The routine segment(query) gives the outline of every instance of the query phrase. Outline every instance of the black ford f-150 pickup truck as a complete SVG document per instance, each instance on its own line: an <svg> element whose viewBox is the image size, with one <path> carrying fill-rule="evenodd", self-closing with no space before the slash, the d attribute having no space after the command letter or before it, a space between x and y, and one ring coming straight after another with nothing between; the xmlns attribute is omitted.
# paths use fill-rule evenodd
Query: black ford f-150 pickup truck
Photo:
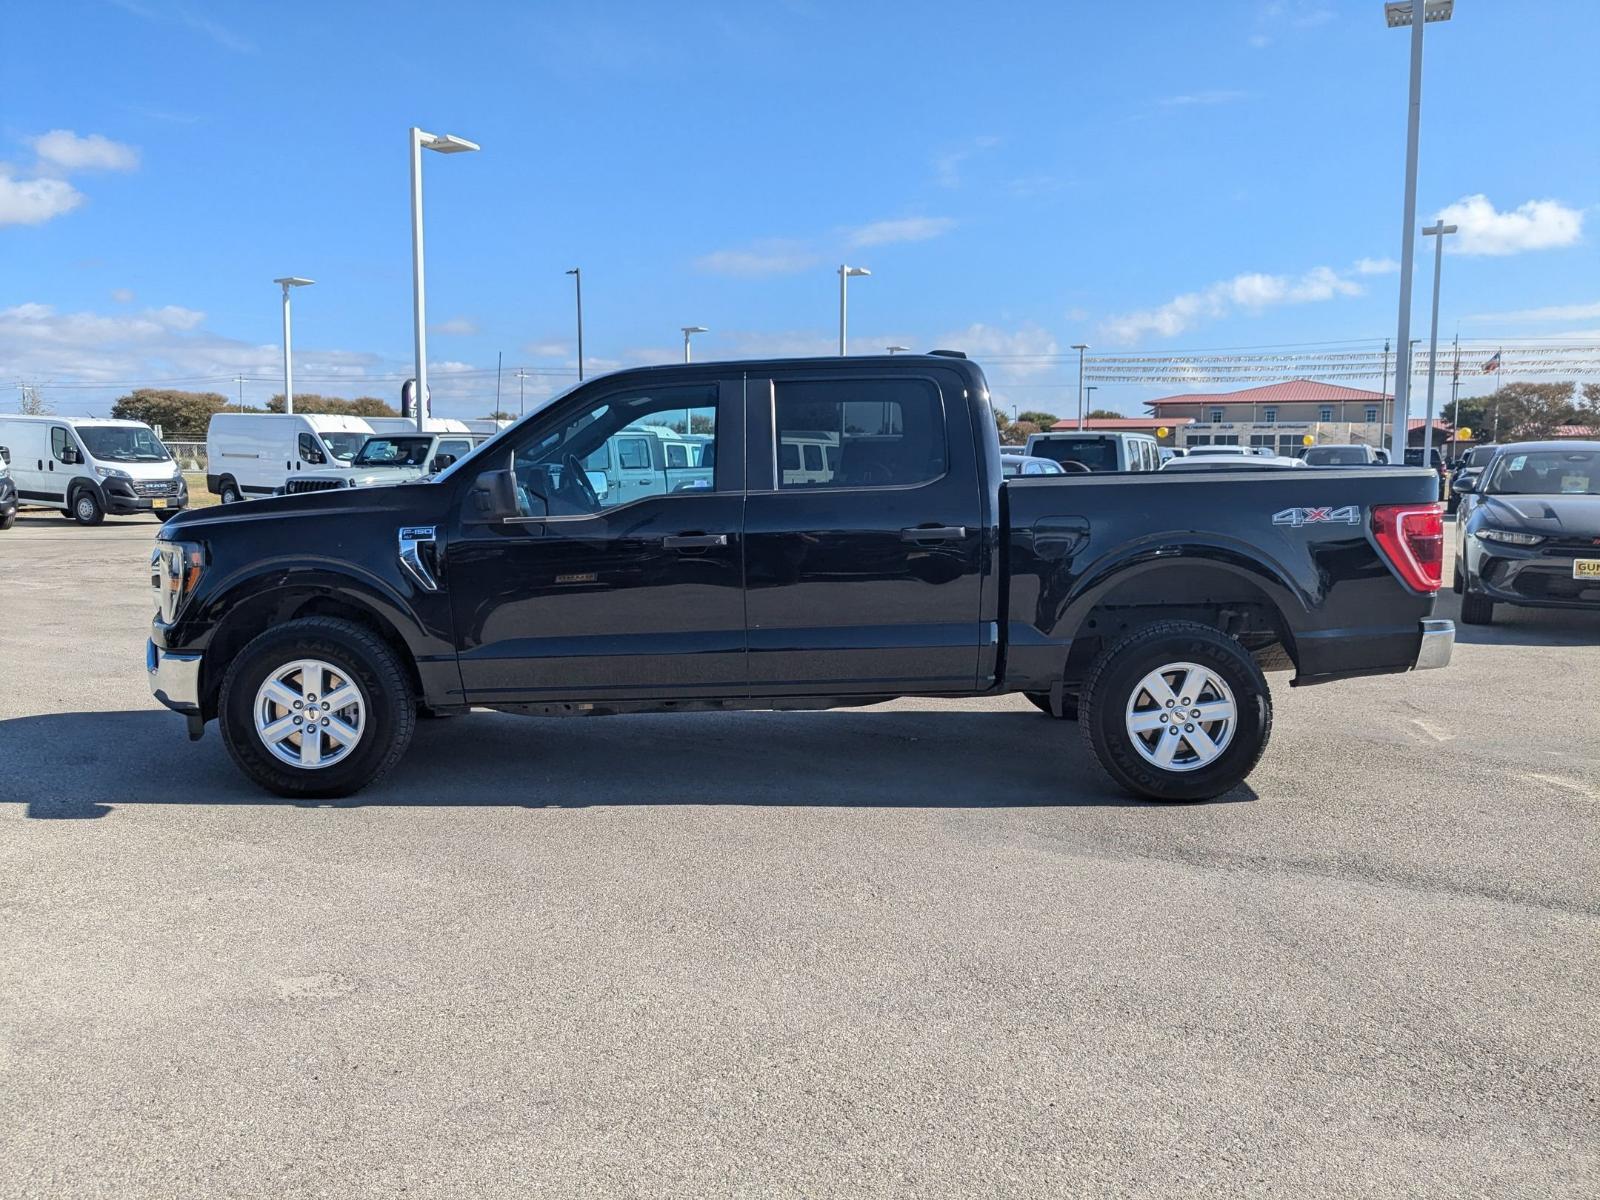
<svg viewBox="0 0 1600 1200"><path fill-rule="evenodd" d="M1157 800L1212 798L1242 781L1266 749L1272 701L1262 670L1294 668L1296 685L1446 664L1454 626L1430 617L1439 580L1443 534L1434 473L1400 469L1070 475L1004 480L987 385L979 367L957 354L701 364L629 370L577 385L431 479L398 487L328 491L179 514L162 528L151 562L158 609L146 663L156 699L188 717L192 737L215 717L232 758L251 779L282 796L349 795L390 769L408 746L417 717L481 707L535 715L864 705L902 696L972 697L1019 691L1055 717L1077 716L1098 762L1127 790ZM702 487L670 490L633 446L644 431L711 475Z"/></svg>

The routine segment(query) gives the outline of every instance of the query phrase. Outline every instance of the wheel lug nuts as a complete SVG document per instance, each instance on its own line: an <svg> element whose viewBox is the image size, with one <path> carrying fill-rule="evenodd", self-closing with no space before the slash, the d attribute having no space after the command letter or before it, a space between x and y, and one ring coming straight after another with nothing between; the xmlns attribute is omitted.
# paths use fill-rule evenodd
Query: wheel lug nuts
<svg viewBox="0 0 1600 1200"><path fill-rule="evenodd" d="M1181 732L1175 724L1170 727L1170 731L1173 736L1176 736Z"/></svg>
<svg viewBox="0 0 1600 1200"><path fill-rule="evenodd" d="M321 709L325 711L329 710L330 706L328 702L321 702Z"/></svg>
<svg viewBox="0 0 1600 1200"><path fill-rule="evenodd" d="M1185 724L1185 732L1193 732L1194 728L1194 724Z"/></svg>
<svg viewBox="0 0 1600 1200"><path fill-rule="evenodd" d="M307 701L312 702L316 701L317 698L315 694L309 694L305 697Z"/></svg>
<svg viewBox="0 0 1600 1200"><path fill-rule="evenodd" d="M1165 707L1169 709L1173 707L1175 702L1171 700L1165 701Z"/></svg>
<svg viewBox="0 0 1600 1200"><path fill-rule="evenodd" d="M1168 722L1169 718L1167 714L1164 713L1160 715L1160 721L1164 723Z"/></svg>
<svg viewBox="0 0 1600 1200"><path fill-rule="evenodd" d="M1192 702L1187 698L1181 698L1180 702L1183 706L1187 706Z"/></svg>
<svg viewBox="0 0 1600 1200"><path fill-rule="evenodd" d="M293 717L293 724L297 726L302 724L302 718L298 716Z"/></svg>
<svg viewBox="0 0 1600 1200"><path fill-rule="evenodd" d="M296 700L293 705L294 709L298 710L303 708L303 702Z"/></svg>

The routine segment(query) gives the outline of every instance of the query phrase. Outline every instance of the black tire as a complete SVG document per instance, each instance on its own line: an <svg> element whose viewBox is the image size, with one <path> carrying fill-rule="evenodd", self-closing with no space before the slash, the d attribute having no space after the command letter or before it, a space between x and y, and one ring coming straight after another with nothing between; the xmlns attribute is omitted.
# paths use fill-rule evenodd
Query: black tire
<svg viewBox="0 0 1600 1200"><path fill-rule="evenodd" d="M1048 716L1054 716L1051 706L1049 693L1030 692L1024 694L1027 700L1043 713ZM1078 708L1077 697L1067 696L1063 700L1063 711L1060 719L1071 720L1078 720Z"/></svg>
<svg viewBox="0 0 1600 1200"><path fill-rule="evenodd" d="M1465 625L1492 625L1494 618L1495 602L1487 597L1469 592L1463 593L1460 611L1460 619Z"/></svg>
<svg viewBox="0 0 1600 1200"><path fill-rule="evenodd" d="M1207 625L1169 620L1135 630L1102 652L1093 664L1080 699L1082 732L1097 762L1117 784L1136 796L1157 801L1198 801L1222 795L1243 781L1261 758L1270 737L1272 718L1271 690L1254 658L1238 641ZM1145 677L1168 664L1191 663L1213 672L1233 694L1235 715L1228 739L1214 761L1189 769L1165 769L1150 762L1137 750L1125 716Z"/></svg>
<svg viewBox="0 0 1600 1200"><path fill-rule="evenodd" d="M16 519L16 513L14 511L0 517L0 531L9 530L14 526Z"/></svg>
<svg viewBox="0 0 1600 1200"><path fill-rule="evenodd" d="M227 751L237 766L255 783L278 795L290 798L322 799L349 796L387 773L404 754L415 728L416 704L410 679L396 652L369 628L353 622L331 618L315 617L292 621L258 635L235 658L224 679L218 709L219 724ZM271 672L298 658L317 658L331 665L358 687L368 711L361 738L342 760L320 769L292 766L276 757L256 730L253 709L257 693Z"/></svg>
<svg viewBox="0 0 1600 1200"><path fill-rule="evenodd" d="M242 494L239 490L237 482L230 476L224 475L219 482L219 502L224 505L238 503L243 499Z"/></svg>
<svg viewBox="0 0 1600 1200"><path fill-rule="evenodd" d="M1458 557L1453 570L1452 589L1457 594L1464 594L1464 579Z"/></svg>
<svg viewBox="0 0 1600 1200"><path fill-rule="evenodd" d="M92 490L86 487L79 487L70 498L70 511L68 515L79 524L83 526L97 526L103 522L105 514L98 499Z"/></svg>

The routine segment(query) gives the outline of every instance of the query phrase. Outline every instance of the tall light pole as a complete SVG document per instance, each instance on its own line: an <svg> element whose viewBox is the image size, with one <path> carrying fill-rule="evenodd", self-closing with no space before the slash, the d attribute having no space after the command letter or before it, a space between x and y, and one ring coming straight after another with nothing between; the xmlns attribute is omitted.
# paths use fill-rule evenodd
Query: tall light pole
<svg viewBox="0 0 1600 1200"><path fill-rule="evenodd" d="M903 345L895 344L886 347L888 353L892 356L900 352L909 352L911 348Z"/></svg>
<svg viewBox="0 0 1600 1200"><path fill-rule="evenodd" d="M847 281L849 277L870 276L871 271L863 267L852 267L842 263L838 270L840 281L839 308L839 356L847 355Z"/></svg>
<svg viewBox="0 0 1600 1200"><path fill-rule="evenodd" d="M1409 97L1400 272L1401 270L1397 346L1406 347L1410 340L1409 334L1416 214L1416 190L1420 120L1423 32L1425 22L1449 20L1453 9L1453 0L1390 0L1385 6L1386 21L1389 28L1409 27L1411 32ZM1406 374L1397 373L1394 409L1393 442L1403 453L1409 422L1409 360Z"/></svg>
<svg viewBox="0 0 1600 1200"><path fill-rule="evenodd" d="M424 430L427 415L428 393L426 374L426 334L421 151L427 149L446 154L476 151L480 148L477 144L452 135L434 135L412 126L409 133L413 263L415 408L419 433Z"/></svg>
<svg viewBox="0 0 1600 1200"><path fill-rule="evenodd" d="M691 362L691 338L693 334L708 332L707 327L693 325L681 327L683 335L683 360L686 364Z"/></svg>
<svg viewBox="0 0 1600 1200"><path fill-rule="evenodd" d="M519 384L519 420L525 413L525 404L524 381L528 374L525 369L519 367L516 373L516 377Z"/></svg>
<svg viewBox="0 0 1600 1200"><path fill-rule="evenodd" d="M274 280L282 289L283 360L285 413L292 414L293 410L290 288L313 285L314 281L304 277L283 277Z"/></svg>
<svg viewBox="0 0 1600 1200"><path fill-rule="evenodd" d="M583 323L581 277L581 268L575 267L564 272L574 277L575 285L577 325L577 352L578 378L580 382L584 379L583 354Z"/></svg>
<svg viewBox="0 0 1600 1200"><path fill-rule="evenodd" d="M1382 370L1382 381L1380 393L1380 410L1381 425L1378 437L1380 449L1383 442L1383 428L1389 427L1391 414L1387 410L1387 406L1390 402L1387 392L1388 386L1388 357L1391 347L1387 338L1383 346Z"/></svg>
<svg viewBox="0 0 1600 1200"><path fill-rule="evenodd" d="M1099 385L1088 385L1084 387L1085 399L1085 405L1086 413L1085 420L1087 420L1087 411L1092 410L1092 392L1097 389Z"/></svg>
<svg viewBox="0 0 1600 1200"><path fill-rule="evenodd" d="M1084 426L1084 354L1089 347L1085 344L1074 344L1071 348L1079 351L1078 394L1078 429L1082 430Z"/></svg>
<svg viewBox="0 0 1600 1200"><path fill-rule="evenodd" d="M1434 409L1436 366L1443 237L1457 232L1458 226L1436 221L1435 225L1423 229L1423 234L1436 238L1436 250L1434 272L1427 392L1427 410L1423 448L1423 465L1427 466L1431 456Z"/></svg>

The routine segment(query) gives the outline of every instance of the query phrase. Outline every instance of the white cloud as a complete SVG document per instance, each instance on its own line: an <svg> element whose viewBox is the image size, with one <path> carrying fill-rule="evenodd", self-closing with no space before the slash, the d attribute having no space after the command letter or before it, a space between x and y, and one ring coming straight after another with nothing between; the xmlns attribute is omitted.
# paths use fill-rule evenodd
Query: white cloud
<svg viewBox="0 0 1600 1200"><path fill-rule="evenodd" d="M478 324L474 319L464 316L457 316L438 323L429 325L429 332L453 336L468 336L477 334L479 330Z"/></svg>
<svg viewBox="0 0 1600 1200"><path fill-rule="evenodd" d="M1157 103L1164 107L1212 106L1237 102L1248 98L1249 93L1237 90L1214 89L1159 98Z"/></svg>
<svg viewBox="0 0 1600 1200"><path fill-rule="evenodd" d="M556 339L549 339L524 344L522 348L523 353L538 358L567 358L572 352L571 344Z"/></svg>
<svg viewBox="0 0 1600 1200"><path fill-rule="evenodd" d="M798 242L782 239L767 239L742 249L719 250L698 258L695 264L698 269L709 273L748 277L795 273L809 269L821 261L816 253Z"/></svg>
<svg viewBox="0 0 1600 1200"><path fill-rule="evenodd" d="M965 329L942 334L936 341L936 347L961 350L973 358L984 361L985 369L997 383L1014 382L1059 370L1060 363L1040 360L1040 356L1055 356L1062 352L1055 337L1042 328L1030 323L1012 331L976 322ZM1007 361L1014 356L1026 356L1032 361Z"/></svg>
<svg viewBox="0 0 1600 1200"><path fill-rule="evenodd" d="M134 15L151 22L177 24L203 34L225 48L240 53L251 53L256 48L249 40L225 27L200 10L202 5L189 3L184 0L151 0L150 4L134 0L110 0L117 6Z"/></svg>
<svg viewBox="0 0 1600 1200"><path fill-rule="evenodd" d="M128 304L133 302L135 298L135 294L131 289L125 288L116 288L111 293L111 299L118 304Z"/></svg>
<svg viewBox="0 0 1600 1200"><path fill-rule="evenodd" d="M56 129L30 139L42 165L63 172L94 170L129 171L139 166L139 153L135 148L98 134L81 136L70 130Z"/></svg>
<svg viewBox="0 0 1600 1200"><path fill-rule="evenodd" d="M999 144L1000 138L990 135L986 135L974 139L964 146L936 154L932 160L936 181L940 186L949 189L959 188L962 184L962 170L966 161L981 150L989 149Z"/></svg>
<svg viewBox="0 0 1600 1200"><path fill-rule="evenodd" d="M1446 249L1469 255L1503 256L1527 251L1562 247L1576 243L1582 235L1583 212L1552 200L1531 200L1510 211L1499 212L1483 193L1464 197L1437 213L1438 220L1459 226L1459 234L1447 241Z"/></svg>
<svg viewBox="0 0 1600 1200"><path fill-rule="evenodd" d="M1362 294L1364 286L1329 267L1319 266L1297 276L1246 273L1215 283L1199 291L1180 294L1163 305L1110 318L1101 325L1101 335L1117 345L1131 345L1150 335L1169 337L1182 333L1208 320L1220 319L1240 310L1254 314L1273 307L1316 302Z"/></svg>
<svg viewBox="0 0 1600 1200"><path fill-rule="evenodd" d="M15 179L4 164L0 164L0 226L40 224L71 211L83 203L85 196L64 180L47 178L29 179Z"/></svg>
<svg viewBox="0 0 1600 1200"><path fill-rule="evenodd" d="M913 217L873 222L847 231L847 242L851 249L898 243L930 240L947 234L955 225L954 219L941 217Z"/></svg>
<svg viewBox="0 0 1600 1200"><path fill-rule="evenodd" d="M1357 260L1354 266L1355 273L1366 276L1390 274L1399 271L1399 265L1398 261L1388 258L1377 259L1364 257Z"/></svg>
<svg viewBox="0 0 1600 1200"><path fill-rule="evenodd" d="M1583 320L1600 317L1600 301L1591 303L1551 306L1497 313L1478 314L1467 317L1468 322L1522 322Z"/></svg>

